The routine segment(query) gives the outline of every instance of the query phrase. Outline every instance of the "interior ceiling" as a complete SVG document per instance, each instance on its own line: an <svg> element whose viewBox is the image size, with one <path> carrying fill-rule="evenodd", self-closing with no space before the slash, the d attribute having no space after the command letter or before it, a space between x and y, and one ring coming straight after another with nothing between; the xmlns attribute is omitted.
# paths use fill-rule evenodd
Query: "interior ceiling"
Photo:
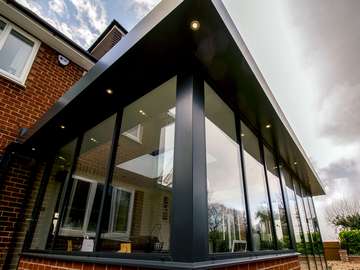
<svg viewBox="0 0 360 270"><path fill-rule="evenodd" d="M163 1L131 31L106 55L51 109L27 136L26 143L29 147L36 146L49 149L68 140L85 129L109 116L123 106L129 104L160 84L177 74L186 71L202 69L210 85L248 120L247 124L257 129L271 146L279 151L282 158L292 169L304 184L310 188L313 196L325 193L311 165L277 105L253 60L247 52L237 30L232 26L230 16L226 16L226 9L217 4L218 11L210 0L173 1ZM198 31L193 31L188 27L193 19L199 20L201 26ZM111 98L104 90L110 87L115 91ZM63 131L59 130L60 123L66 123L67 129ZM272 125L271 129L264 129L267 123Z"/></svg>

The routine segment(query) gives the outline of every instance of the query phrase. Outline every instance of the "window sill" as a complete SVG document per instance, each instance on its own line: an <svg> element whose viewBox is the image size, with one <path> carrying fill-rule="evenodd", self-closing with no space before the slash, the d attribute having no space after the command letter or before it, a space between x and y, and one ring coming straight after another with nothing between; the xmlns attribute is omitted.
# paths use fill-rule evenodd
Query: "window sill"
<svg viewBox="0 0 360 270"><path fill-rule="evenodd" d="M0 71L0 77L2 77L11 82L12 83L14 83L22 88L26 88L25 82L22 82L4 73Z"/></svg>
<svg viewBox="0 0 360 270"><path fill-rule="evenodd" d="M94 256L94 254L84 255L74 255L34 252L28 251L30 252L23 252L22 256L37 258L42 258L75 262L101 264L123 266L132 266L148 268L165 269L194 269L198 270L203 269L207 269L237 265L248 263L252 263L264 261L272 259L277 259L297 256L300 254L291 250L287 253L271 254L251 256L231 258L232 259L212 260L190 263L192 262L178 262L166 260L155 260L137 259L133 259L114 257L102 257Z"/></svg>

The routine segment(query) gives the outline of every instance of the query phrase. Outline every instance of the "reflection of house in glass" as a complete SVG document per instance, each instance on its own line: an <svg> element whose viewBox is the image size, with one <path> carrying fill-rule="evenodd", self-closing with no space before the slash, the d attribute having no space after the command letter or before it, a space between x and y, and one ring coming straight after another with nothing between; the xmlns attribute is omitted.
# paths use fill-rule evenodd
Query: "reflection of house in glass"
<svg viewBox="0 0 360 270"><path fill-rule="evenodd" d="M160 269L225 269L230 266L243 265L260 268L264 260L275 269L322 269L326 267L312 196L324 194L320 181L272 95L270 90L220 1L195 0L191 1L163 1L94 66L27 135L20 149L25 154L32 155L39 165L34 172L34 195L33 210L21 259L25 261L44 256L50 260L77 262L94 266L98 264Z"/></svg>

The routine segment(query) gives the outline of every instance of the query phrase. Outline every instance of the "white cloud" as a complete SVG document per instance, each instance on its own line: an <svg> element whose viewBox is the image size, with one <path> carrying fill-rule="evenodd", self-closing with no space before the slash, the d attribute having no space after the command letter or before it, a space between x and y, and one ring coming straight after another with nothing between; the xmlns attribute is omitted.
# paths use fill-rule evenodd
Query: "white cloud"
<svg viewBox="0 0 360 270"><path fill-rule="evenodd" d="M48 4L49 4L49 6L50 10L60 15L63 15L65 12L66 8L65 4L63 0L50 0Z"/></svg>
<svg viewBox="0 0 360 270"><path fill-rule="evenodd" d="M138 19L140 19L146 15L149 11L153 9L155 5L156 5L161 1L159 0L131 0L129 4L129 8L128 9L132 11Z"/></svg>
<svg viewBox="0 0 360 270"><path fill-rule="evenodd" d="M107 13L103 2L98 0L99 1L75 0L70 0L76 11L76 18L78 25L77 27L73 27L74 35L79 37L83 41L88 48L91 44L102 31L104 31L107 25L108 21Z"/></svg>
<svg viewBox="0 0 360 270"><path fill-rule="evenodd" d="M41 5L33 1L29 0L17 0L17 2L18 2L27 8L33 11L34 13L39 14L42 12L42 8Z"/></svg>
<svg viewBox="0 0 360 270"><path fill-rule="evenodd" d="M50 0L45 2L29 0L16 0L21 4L35 13L68 37L83 47L89 47L106 27L109 21L108 18L104 3L102 0Z"/></svg>

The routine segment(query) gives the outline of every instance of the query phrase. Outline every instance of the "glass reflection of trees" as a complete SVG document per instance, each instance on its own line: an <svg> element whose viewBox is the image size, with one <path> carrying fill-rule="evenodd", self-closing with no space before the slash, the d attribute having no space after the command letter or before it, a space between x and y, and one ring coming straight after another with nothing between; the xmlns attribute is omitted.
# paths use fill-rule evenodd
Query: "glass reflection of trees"
<svg viewBox="0 0 360 270"><path fill-rule="evenodd" d="M235 124L235 117L233 112L217 95L208 85L205 85L205 110L206 150L207 172L208 205L209 243L209 253L222 252L235 252L246 251L247 247L246 235L247 227L241 167L240 154L240 148L237 140Z"/></svg>

